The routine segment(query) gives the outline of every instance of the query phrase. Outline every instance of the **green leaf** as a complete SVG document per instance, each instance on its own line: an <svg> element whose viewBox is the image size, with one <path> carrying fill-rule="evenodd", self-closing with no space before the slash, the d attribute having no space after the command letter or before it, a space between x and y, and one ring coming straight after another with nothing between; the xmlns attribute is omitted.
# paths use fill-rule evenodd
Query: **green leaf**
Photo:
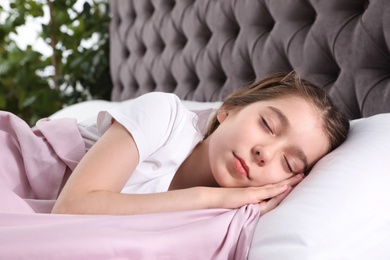
<svg viewBox="0 0 390 260"><path fill-rule="evenodd" d="M28 107L32 105L37 99L37 97L35 96L30 96L28 97L24 100L22 107L23 105L24 109L26 107Z"/></svg>
<svg viewBox="0 0 390 260"><path fill-rule="evenodd" d="M0 76L6 75L11 71L12 67L12 62L11 62L7 60L0 62Z"/></svg>

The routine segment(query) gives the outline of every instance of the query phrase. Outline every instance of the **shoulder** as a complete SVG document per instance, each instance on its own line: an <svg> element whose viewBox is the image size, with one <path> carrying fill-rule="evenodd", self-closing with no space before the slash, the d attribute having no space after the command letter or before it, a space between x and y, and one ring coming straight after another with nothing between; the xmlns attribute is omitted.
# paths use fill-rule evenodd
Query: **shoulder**
<svg viewBox="0 0 390 260"><path fill-rule="evenodd" d="M159 92L151 92L130 100L123 101L106 111L100 111L98 118L98 125L105 120L108 125L112 118L121 123L130 122L139 122L136 124L144 124L148 122L156 124L168 124L174 120L179 118L187 113L188 109L186 109L179 98L175 94Z"/></svg>
<svg viewBox="0 0 390 260"><path fill-rule="evenodd" d="M151 116L153 115L161 118L157 121L164 120L171 120L174 118L180 117L186 114L188 111L182 103L180 99L174 94L170 93L156 92L152 92L143 95L133 100L132 109L134 111L142 112L141 115L147 116L147 115Z"/></svg>
<svg viewBox="0 0 390 260"><path fill-rule="evenodd" d="M181 103L180 99L174 94L170 93L158 92L150 92L139 97L134 100L135 101L139 103L144 105L148 105L152 107L174 107L180 105ZM151 108L146 106L145 106L147 108Z"/></svg>
<svg viewBox="0 0 390 260"><path fill-rule="evenodd" d="M175 101L180 101L180 100L177 95L173 94L174 93L158 92L150 92L145 94L144 94L136 98L137 99L152 99L156 100Z"/></svg>
<svg viewBox="0 0 390 260"><path fill-rule="evenodd" d="M168 131L175 128L175 126L190 116L191 112L184 106L179 98L175 94L159 92L151 92L130 100L124 101L116 107L108 111L108 112L114 119L122 124L131 124L139 126L139 128L150 128L154 131L166 129ZM157 125L159 129L155 129Z"/></svg>

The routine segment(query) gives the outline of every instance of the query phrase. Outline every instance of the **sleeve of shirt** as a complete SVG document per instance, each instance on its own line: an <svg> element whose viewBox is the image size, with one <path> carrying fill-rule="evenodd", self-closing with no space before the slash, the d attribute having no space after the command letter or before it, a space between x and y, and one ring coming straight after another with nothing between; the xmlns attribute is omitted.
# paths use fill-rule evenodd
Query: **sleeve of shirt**
<svg viewBox="0 0 390 260"><path fill-rule="evenodd" d="M157 92L152 92L131 100L125 101L113 108L106 111L102 111L98 115L97 123L98 131L102 134L109 128L112 123L112 118L121 124L130 132L136 143L140 158L140 162L144 160L152 154L159 148L164 145L175 128L185 115L183 109L185 109L176 95L172 94Z"/></svg>

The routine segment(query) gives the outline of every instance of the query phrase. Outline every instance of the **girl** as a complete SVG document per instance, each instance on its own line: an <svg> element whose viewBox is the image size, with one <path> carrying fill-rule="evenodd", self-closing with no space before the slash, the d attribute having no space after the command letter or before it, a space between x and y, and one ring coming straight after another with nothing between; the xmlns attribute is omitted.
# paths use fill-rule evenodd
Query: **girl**
<svg viewBox="0 0 390 260"><path fill-rule="evenodd" d="M88 214L137 214L211 208L237 208L247 204L258 204L262 214L274 209L302 179L318 160L341 144L346 138L349 128L349 121L333 104L323 90L292 73L287 75L276 75L239 90L227 97L213 118L205 135L201 131L201 116L184 108L178 98L174 94L160 93L150 93L131 101L124 102L111 110L99 114L96 125L80 129L89 150L72 174L60 194L52 212L57 213Z"/></svg>

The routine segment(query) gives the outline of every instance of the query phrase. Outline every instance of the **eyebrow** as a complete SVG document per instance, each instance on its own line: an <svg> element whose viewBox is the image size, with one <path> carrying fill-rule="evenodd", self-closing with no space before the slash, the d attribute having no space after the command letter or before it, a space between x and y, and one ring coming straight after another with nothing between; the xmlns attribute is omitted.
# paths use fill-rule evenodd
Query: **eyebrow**
<svg viewBox="0 0 390 260"><path fill-rule="evenodd" d="M292 127L289 120L283 112L277 108L276 107L268 106L269 109L273 111L281 122L283 127L288 128ZM298 157L304 164L303 172L305 173L307 172L309 168L308 166L308 162L307 158L305 154L300 148L296 147L294 147L293 150L294 152Z"/></svg>
<svg viewBox="0 0 390 260"><path fill-rule="evenodd" d="M267 107L274 112L277 116L280 121L281 121L283 126L287 128L291 127L290 123L288 119L282 111L275 107L269 106Z"/></svg>

